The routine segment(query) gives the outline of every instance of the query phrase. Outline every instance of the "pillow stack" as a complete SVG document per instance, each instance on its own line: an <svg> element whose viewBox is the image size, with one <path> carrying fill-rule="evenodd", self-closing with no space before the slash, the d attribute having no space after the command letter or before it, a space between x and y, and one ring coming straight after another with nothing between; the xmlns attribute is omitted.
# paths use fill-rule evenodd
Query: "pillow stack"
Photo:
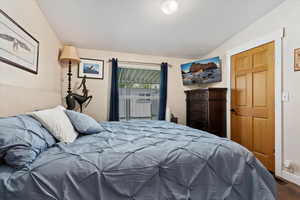
<svg viewBox="0 0 300 200"><path fill-rule="evenodd" d="M34 161L38 155L52 146L56 143L55 137L60 142L71 143L76 139L78 135L77 131L82 134L88 135L91 134L99 133L106 130L92 118L84 114L68 110L67 110L61 106L58 106L52 109L44 110L31 113L28 115L21 115L13 117L0 118L0 161L3 159L5 163L13 167L18 168L29 166Z"/></svg>
<svg viewBox="0 0 300 200"><path fill-rule="evenodd" d="M31 115L47 128L52 134L55 138L62 142L69 143L73 142L77 137L79 132L81 134L88 135L98 133L104 131L105 129L91 117L87 115L70 110L66 110L63 106L59 106L53 109L44 110L31 113ZM76 130L75 132L74 127Z"/></svg>

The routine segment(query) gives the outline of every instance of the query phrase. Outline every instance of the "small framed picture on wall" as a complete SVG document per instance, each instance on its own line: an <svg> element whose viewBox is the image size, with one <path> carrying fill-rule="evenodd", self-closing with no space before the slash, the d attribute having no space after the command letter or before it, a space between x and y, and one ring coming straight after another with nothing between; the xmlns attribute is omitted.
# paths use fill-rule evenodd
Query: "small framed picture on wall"
<svg viewBox="0 0 300 200"><path fill-rule="evenodd" d="M294 71L300 71L300 48L296 49L294 51Z"/></svg>
<svg viewBox="0 0 300 200"><path fill-rule="evenodd" d="M81 61L78 66L78 78L84 78L84 76L89 79L103 79L104 65L104 61L102 60L86 58L80 58Z"/></svg>

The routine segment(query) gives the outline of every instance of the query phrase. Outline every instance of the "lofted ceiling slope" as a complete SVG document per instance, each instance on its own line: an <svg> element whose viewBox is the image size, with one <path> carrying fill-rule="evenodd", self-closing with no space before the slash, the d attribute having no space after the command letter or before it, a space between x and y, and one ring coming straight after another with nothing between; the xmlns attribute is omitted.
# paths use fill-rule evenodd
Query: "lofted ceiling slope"
<svg viewBox="0 0 300 200"><path fill-rule="evenodd" d="M64 43L72 44L81 48L115 51L184 58L195 58L203 56L211 51L228 39L282 3L285 0L179 0L179 9L174 15L165 15L160 9L161 0L37 0L38 4L61 41Z"/></svg>

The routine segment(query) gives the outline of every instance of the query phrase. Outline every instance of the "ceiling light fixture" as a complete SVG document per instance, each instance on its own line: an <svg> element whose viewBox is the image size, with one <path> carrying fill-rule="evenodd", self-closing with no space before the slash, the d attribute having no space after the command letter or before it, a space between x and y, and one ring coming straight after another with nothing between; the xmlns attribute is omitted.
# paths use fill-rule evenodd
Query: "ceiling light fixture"
<svg viewBox="0 0 300 200"><path fill-rule="evenodd" d="M170 15L174 13L178 10L178 1L176 0L163 0L161 3L161 9L165 14Z"/></svg>

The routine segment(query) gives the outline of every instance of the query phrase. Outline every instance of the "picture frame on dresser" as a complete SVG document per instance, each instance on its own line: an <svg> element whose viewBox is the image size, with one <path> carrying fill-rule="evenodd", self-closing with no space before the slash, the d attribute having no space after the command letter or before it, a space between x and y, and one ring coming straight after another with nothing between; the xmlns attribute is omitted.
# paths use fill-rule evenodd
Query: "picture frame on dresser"
<svg viewBox="0 0 300 200"><path fill-rule="evenodd" d="M10 17L2 10L0 8L0 61L16 67L23 70L30 72L34 74L38 74L39 54L39 45L40 45L39 41L35 38L15 21Z"/></svg>
<svg viewBox="0 0 300 200"><path fill-rule="evenodd" d="M104 77L104 60L87 58L80 58L80 62L81 61L78 65L78 78L82 78L86 77L88 79L98 79L102 80Z"/></svg>

